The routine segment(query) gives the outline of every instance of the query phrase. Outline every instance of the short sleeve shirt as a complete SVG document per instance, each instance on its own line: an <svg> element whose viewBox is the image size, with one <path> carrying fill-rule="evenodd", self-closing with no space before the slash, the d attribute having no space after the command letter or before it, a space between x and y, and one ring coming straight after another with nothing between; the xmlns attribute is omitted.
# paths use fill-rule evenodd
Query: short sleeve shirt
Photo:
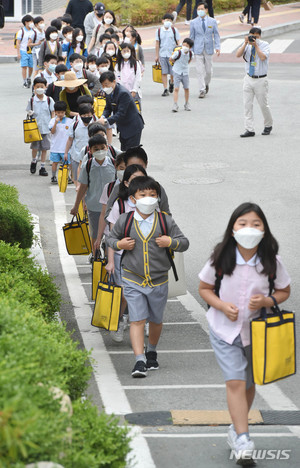
<svg viewBox="0 0 300 468"><path fill-rule="evenodd" d="M266 55L266 59L263 61L259 59L257 52L256 52L254 60L255 65L254 74L255 76L267 75L268 71L268 66L270 51L270 47L269 43L265 41L259 40L258 45L263 54ZM245 62L245 69L246 73L249 73L249 69L251 60L251 55L252 47L249 43L246 47L244 54Z"/></svg>
<svg viewBox="0 0 300 468"><path fill-rule="evenodd" d="M31 29L28 30L28 29L24 27L18 31L17 35L17 39L21 41L20 44L20 51L22 51L27 52L27 47L29 38L33 39L34 35L34 31ZM23 29L23 34L22 32Z"/></svg>
<svg viewBox="0 0 300 468"><path fill-rule="evenodd" d="M73 123L72 119L68 118L69 117L65 117L56 124L56 129L55 133L51 134L51 142L50 151L56 153L64 153L66 145L69 135L69 130ZM53 128L55 121L56 117L52 118L49 124L49 131Z"/></svg>
<svg viewBox="0 0 300 468"><path fill-rule="evenodd" d="M44 95L42 100L35 96L34 95L31 108L31 97L26 108L26 111L33 110L34 113L33 116L36 120L41 134L49 134L50 132L49 127L49 123L52 117L51 113L54 111L54 102L52 98Z"/></svg>
<svg viewBox="0 0 300 468"><path fill-rule="evenodd" d="M182 74L184 75L188 75L189 73L189 62L191 58L191 56L190 52L184 53L181 49L180 52L180 56L179 55L179 51L175 51L172 55L172 59L176 59L173 66L173 72L174 72L180 75ZM191 50L192 56L193 58L193 53Z"/></svg>
<svg viewBox="0 0 300 468"><path fill-rule="evenodd" d="M68 136L72 138L73 138L73 142L70 153L73 160L77 162L80 162L82 148L88 145L88 139L89 141L88 132L88 127L84 125L82 121L79 116L78 121L78 123L74 132L74 126L75 124L74 119L68 131Z"/></svg>
<svg viewBox="0 0 300 468"><path fill-rule="evenodd" d="M113 205L108 217L107 218L107 222L114 224L116 224L116 223L119 218L121 214L120 213L118 200L116 200ZM124 200L125 213L127 213L135 210L135 207L133 207L129 204L127 200ZM122 255L123 251L124 250L118 250L120 251L115 251L115 254Z"/></svg>
<svg viewBox="0 0 300 468"><path fill-rule="evenodd" d="M234 322L230 321L223 312L212 307L210 307L206 315L209 324L212 330L219 338L231 345L239 333L244 347L250 344L250 321L259 316L260 311L251 311L248 307L250 299L253 295L262 294L267 297L269 294L269 283L268 276L262 274L263 267L260 261L257 257L253 257L250 261L246 263L238 252L237 257L237 264L231 276L225 274L222 279L219 294L220 299L224 301L234 303L239 310L238 319ZM290 278L279 256L276 257L277 263L276 278L274 283L275 289L285 289L290 283ZM216 271L209 260L199 274L200 280L211 285L215 284L216 276L215 278Z"/></svg>
<svg viewBox="0 0 300 468"><path fill-rule="evenodd" d="M173 27L171 27L167 29L164 27L160 27L160 39L159 56L164 57L169 57L171 56L173 51L177 44L176 41L180 40L180 35L178 29ZM158 29L157 31L156 29L156 40L159 41Z"/></svg>

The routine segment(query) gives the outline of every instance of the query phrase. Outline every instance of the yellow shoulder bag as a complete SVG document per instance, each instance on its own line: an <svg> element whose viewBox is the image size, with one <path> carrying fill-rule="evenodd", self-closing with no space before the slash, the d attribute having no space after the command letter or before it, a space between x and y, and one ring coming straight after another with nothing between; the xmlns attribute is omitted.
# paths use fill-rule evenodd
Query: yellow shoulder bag
<svg viewBox="0 0 300 468"><path fill-rule="evenodd" d="M110 331L117 331L118 329L119 320L121 308L122 291L122 287L114 283L113 275L106 275L105 280L98 283L97 291L93 314L91 324L96 327L103 328Z"/></svg>

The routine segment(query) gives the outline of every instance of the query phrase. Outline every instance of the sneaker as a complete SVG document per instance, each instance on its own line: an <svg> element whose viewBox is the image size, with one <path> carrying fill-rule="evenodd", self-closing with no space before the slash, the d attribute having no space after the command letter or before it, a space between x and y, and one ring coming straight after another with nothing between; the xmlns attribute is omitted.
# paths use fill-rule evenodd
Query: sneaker
<svg viewBox="0 0 300 468"><path fill-rule="evenodd" d="M169 96L169 92L166 88L162 94L163 97L168 96Z"/></svg>
<svg viewBox="0 0 300 468"><path fill-rule="evenodd" d="M56 176L52 176L51 179L51 183L53 184L57 184L58 182Z"/></svg>
<svg viewBox="0 0 300 468"><path fill-rule="evenodd" d="M26 79L23 83L23 88L27 88L26 89L28 88L27 84L27 80Z"/></svg>
<svg viewBox="0 0 300 468"><path fill-rule="evenodd" d="M172 112L178 112L179 108L178 104L176 103L174 103L172 108Z"/></svg>
<svg viewBox="0 0 300 468"><path fill-rule="evenodd" d="M68 184L70 185L74 183L72 179L70 178L72 177L68 177Z"/></svg>
<svg viewBox="0 0 300 468"><path fill-rule="evenodd" d="M237 462L237 464L242 465L254 465L255 463L252 457L255 446L253 442L245 435L243 435L239 437L238 436L234 444L233 448Z"/></svg>
<svg viewBox="0 0 300 468"><path fill-rule="evenodd" d="M208 94L209 90L209 85L206 85L205 94Z"/></svg>
<svg viewBox="0 0 300 468"><path fill-rule="evenodd" d="M171 83L170 79L169 81L169 92L172 93L173 93L174 89L174 83Z"/></svg>
<svg viewBox="0 0 300 468"><path fill-rule="evenodd" d="M147 361L146 364L148 370L157 370L159 369L159 365L157 359L157 352L155 351L151 351L147 352L147 348L145 353Z"/></svg>
<svg viewBox="0 0 300 468"><path fill-rule="evenodd" d="M48 176L48 172L46 171L45 167L41 167L39 171L39 175L42 176Z"/></svg>
<svg viewBox="0 0 300 468"><path fill-rule="evenodd" d="M237 437L237 434L234 428L234 426L235 425L231 424L228 429L228 430L227 442L229 446L233 451L234 449Z"/></svg>
<svg viewBox="0 0 300 468"><path fill-rule="evenodd" d="M112 331L110 332L112 340L115 342L119 343L123 341L124 335L124 324L123 322L119 322L119 326L117 331Z"/></svg>
<svg viewBox="0 0 300 468"><path fill-rule="evenodd" d="M173 11L172 13L173 17L173 25L176 21L177 17L178 16L177 11Z"/></svg>
<svg viewBox="0 0 300 468"><path fill-rule="evenodd" d="M199 98L205 98L205 91L200 91Z"/></svg>
<svg viewBox="0 0 300 468"><path fill-rule="evenodd" d="M238 17L241 23L244 23L244 15L242 14L241 13Z"/></svg>
<svg viewBox="0 0 300 468"><path fill-rule="evenodd" d="M29 78L27 78L27 87L30 88L31 86L31 79Z"/></svg>
<svg viewBox="0 0 300 468"><path fill-rule="evenodd" d="M30 172L31 174L35 174L36 173L36 169L37 163L36 161L32 161L30 167Z"/></svg>
<svg viewBox="0 0 300 468"><path fill-rule="evenodd" d="M149 322L146 322L145 325L144 332L146 337L149 337Z"/></svg>
<svg viewBox="0 0 300 468"><path fill-rule="evenodd" d="M188 25L190 24L190 20L185 20L185 24Z"/></svg>
<svg viewBox="0 0 300 468"><path fill-rule="evenodd" d="M184 104L184 110L187 111L191 111L191 108L189 103L188 102Z"/></svg>
<svg viewBox="0 0 300 468"><path fill-rule="evenodd" d="M133 378L143 378L147 376L147 367L144 361L137 361L133 369L131 374Z"/></svg>

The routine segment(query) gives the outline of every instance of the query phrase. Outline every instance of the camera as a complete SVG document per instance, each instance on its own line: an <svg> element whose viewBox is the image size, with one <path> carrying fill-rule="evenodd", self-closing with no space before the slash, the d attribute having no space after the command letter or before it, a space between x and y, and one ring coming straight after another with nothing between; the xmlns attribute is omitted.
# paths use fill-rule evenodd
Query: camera
<svg viewBox="0 0 300 468"><path fill-rule="evenodd" d="M256 37L253 35L249 35L248 38L249 43L254 43L256 41Z"/></svg>

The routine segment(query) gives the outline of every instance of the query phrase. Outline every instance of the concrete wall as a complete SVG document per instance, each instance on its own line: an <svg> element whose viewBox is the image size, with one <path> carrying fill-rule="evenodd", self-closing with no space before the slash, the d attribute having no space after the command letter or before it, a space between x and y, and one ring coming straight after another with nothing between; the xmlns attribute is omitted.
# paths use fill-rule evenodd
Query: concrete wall
<svg viewBox="0 0 300 468"><path fill-rule="evenodd" d="M62 9L64 12L68 2L67 0L34 0L34 14L37 15L46 13L53 10L59 9L61 11L59 11L57 16L60 16Z"/></svg>

